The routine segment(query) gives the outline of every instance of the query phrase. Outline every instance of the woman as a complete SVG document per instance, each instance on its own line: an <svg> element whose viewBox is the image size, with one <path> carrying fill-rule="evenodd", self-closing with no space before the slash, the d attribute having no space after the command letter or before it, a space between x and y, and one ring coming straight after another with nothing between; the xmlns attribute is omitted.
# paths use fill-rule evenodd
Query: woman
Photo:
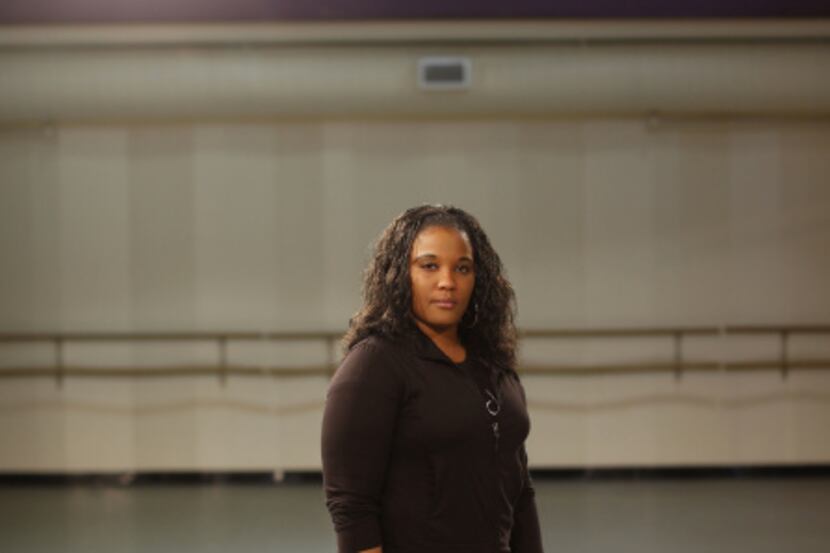
<svg viewBox="0 0 830 553"><path fill-rule="evenodd" d="M322 454L325 492L341 553L538 553L543 550L524 442L530 428L524 392L515 369L514 295L499 258L475 218L458 208L441 206L419 206L399 215L382 234L364 280L364 305L352 320L343 342L347 352L330 385L323 419Z"/></svg>

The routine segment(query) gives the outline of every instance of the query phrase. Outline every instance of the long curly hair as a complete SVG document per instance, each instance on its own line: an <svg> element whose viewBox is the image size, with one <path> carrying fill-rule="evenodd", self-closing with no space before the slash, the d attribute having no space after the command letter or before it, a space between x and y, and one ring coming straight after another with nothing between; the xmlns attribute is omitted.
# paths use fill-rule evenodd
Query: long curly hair
<svg viewBox="0 0 830 553"><path fill-rule="evenodd" d="M377 335L395 339L405 339L418 331L411 311L412 293L409 269L412 244L420 231L428 227L437 226L454 228L466 235L472 246L475 272L475 284L468 307L459 324L460 341L479 355L482 360L501 368L514 369L516 360L515 295L512 287L505 275L502 263L482 228L474 217L461 209L452 206L436 205L422 205L407 210L395 218L383 232L375 245L373 257L364 273L363 292L363 305L350 321L349 329L341 341L346 352L369 335Z"/></svg>

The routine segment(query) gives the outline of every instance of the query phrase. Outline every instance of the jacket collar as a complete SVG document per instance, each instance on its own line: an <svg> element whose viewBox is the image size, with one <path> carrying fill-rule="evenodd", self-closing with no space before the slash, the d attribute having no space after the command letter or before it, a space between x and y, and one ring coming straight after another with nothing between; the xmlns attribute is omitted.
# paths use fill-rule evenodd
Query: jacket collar
<svg viewBox="0 0 830 553"><path fill-rule="evenodd" d="M433 361L449 365L455 368L459 368L458 364L453 361L422 331L416 327L416 332L411 342L415 355L422 359ZM487 362L481 357L477 355L473 348L467 347L466 350L467 360L472 360L487 367L490 370L497 370L497 372L502 372L496 367Z"/></svg>
<svg viewBox="0 0 830 553"><path fill-rule="evenodd" d="M448 365L454 368L459 368L433 341L416 326L414 332L405 338L397 340L399 344L408 349L417 357L426 360L437 362ZM505 375L511 374L518 378L514 369L505 367L491 363L483 357L477 354L473 349L468 347L467 352L468 359L471 359L497 373L499 380Z"/></svg>
<svg viewBox="0 0 830 553"><path fill-rule="evenodd" d="M416 327L415 335L412 340L412 347L416 355L423 359L439 362L456 366L456 365L421 329ZM468 350L468 355L471 353Z"/></svg>

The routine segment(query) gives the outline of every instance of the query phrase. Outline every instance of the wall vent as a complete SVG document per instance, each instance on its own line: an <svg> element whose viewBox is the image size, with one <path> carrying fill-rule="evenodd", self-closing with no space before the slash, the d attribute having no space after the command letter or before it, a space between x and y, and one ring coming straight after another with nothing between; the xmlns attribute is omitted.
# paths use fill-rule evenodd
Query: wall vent
<svg viewBox="0 0 830 553"><path fill-rule="evenodd" d="M423 90L463 90L470 88L471 74L471 63L469 58L463 57L425 57L418 60L418 87Z"/></svg>

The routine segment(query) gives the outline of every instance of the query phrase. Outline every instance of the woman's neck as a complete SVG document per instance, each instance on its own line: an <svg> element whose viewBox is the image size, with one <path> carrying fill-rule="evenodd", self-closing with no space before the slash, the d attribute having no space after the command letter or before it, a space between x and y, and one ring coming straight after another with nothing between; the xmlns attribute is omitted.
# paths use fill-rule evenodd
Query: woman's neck
<svg viewBox="0 0 830 553"><path fill-rule="evenodd" d="M455 363L460 363L464 361L466 357L466 349L460 340L457 325L449 327L438 329L416 320L416 323L420 330L446 355Z"/></svg>

